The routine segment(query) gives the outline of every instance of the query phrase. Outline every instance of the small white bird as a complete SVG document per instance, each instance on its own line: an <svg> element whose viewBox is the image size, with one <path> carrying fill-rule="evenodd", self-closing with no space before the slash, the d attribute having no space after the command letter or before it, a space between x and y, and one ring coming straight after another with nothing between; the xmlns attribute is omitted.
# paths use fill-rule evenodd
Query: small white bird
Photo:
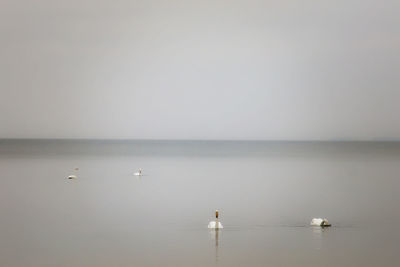
<svg viewBox="0 0 400 267"><path fill-rule="evenodd" d="M216 220L214 221L209 222L208 227L210 229L222 229L223 227L223 225L219 222L218 217L219 219L219 213L217 209L215 212L215 214Z"/></svg>
<svg viewBox="0 0 400 267"><path fill-rule="evenodd" d="M68 179L77 179L77 175L73 174L74 175L70 175L69 174ZM76 173L79 169L77 166L75 169L74 167L74 172Z"/></svg>
<svg viewBox="0 0 400 267"><path fill-rule="evenodd" d="M328 220L324 218L325 219L319 218L313 218L311 221L310 225L315 226L328 227L332 225L330 224L329 224Z"/></svg>
<svg viewBox="0 0 400 267"><path fill-rule="evenodd" d="M140 167L138 171L133 174L136 176L142 176L143 175L142 170Z"/></svg>

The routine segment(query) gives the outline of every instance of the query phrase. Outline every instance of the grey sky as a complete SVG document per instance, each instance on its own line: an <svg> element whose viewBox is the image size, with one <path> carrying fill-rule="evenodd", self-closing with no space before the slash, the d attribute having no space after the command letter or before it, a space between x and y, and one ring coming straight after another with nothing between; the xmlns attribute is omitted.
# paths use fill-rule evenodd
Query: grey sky
<svg viewBox="0 0 400 267"><path fill-rule="evenodd" d="M130 138L161 139L329 139L400 139L400 89L400 1L353 0L339 1L227 1L167 1L155 0L127 1L51 0L31 1L0 0L0 138Z"/></svg>

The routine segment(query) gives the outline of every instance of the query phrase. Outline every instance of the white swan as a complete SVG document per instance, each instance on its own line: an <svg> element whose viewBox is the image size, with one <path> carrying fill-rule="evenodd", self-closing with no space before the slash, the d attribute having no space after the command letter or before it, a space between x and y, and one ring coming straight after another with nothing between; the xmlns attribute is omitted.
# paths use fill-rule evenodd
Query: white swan
<svg viewBox="0 0 400 267"><path fill-rule="evenodd" d="M134 175L137 176L142 176L143 175L141 167L138 171L139 172L135 172Z"/></svg>
<svg viewBox="0 0 400 267"><path fill-rule="evenodd" d="M217 209L215 212L215 214L216 220L214 221L209 222L208 227L210 229L222 229L223 227L223 225L218 221L219 213Z"/></svg>
<svg viewBox="0 0 400 267"><path fill-rule="evenodd" d="M325 219L319 218L313 218L311 221L310 225L315 226L328 227L332 225L330 224L329 224L328 220L324 218Z"/></svg>
<svg viewBox="0 0 400 267"><path fill-rule="evenodd" d="M209 221L208 228L211 229L222 229L223 227L223 226L220 222L216 221L211 221L210 223Z"/></svg>
<svg viewBox="0 0 400 267"><path fill-rule="evenodd" d="M77 179L77 175L73 174L74 175L70 175L69 174L68 179ZM76 173L79 169L77 166L75 169L74 167L74 172Z"/></svg>

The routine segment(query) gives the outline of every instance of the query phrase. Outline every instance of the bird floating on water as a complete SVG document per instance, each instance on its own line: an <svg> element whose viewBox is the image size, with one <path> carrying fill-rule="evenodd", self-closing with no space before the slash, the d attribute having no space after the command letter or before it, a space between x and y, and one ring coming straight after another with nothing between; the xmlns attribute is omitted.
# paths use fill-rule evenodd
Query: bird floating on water
<svg viewBox="0 0 400 267"><path fill-rule="evenodd" d="M319 218L313 218L311 221L310 225L315 226L328 227L332 225L330 224L329 224L328 220L324 218L325 219Z"/></svg>
<svg viewBox="0 0 400 267"><path fill-rule="evenodd" d="M69 175L68 178L69 179L77 179L77 175L75 174L71 174L73 175ZM76 173L79 169L77 166L75 169L74 167L74 172Z"/></svg>
<svg viewBox="0 0 400 267"><path fill-rule="evenodd" d="M142 170L140 167L138 171L133 174L136 176L142 176L143 174Z"/></svg>
<svg viewBox="0 0 400 267"><path fill-rule="evenodd" d="M215 214L216 220L214 221L209 222L208 227L210 229L222 229L223 227L223 225L219 222L218 218L219 220L219 213L217 209L215 212Z"/></svg>

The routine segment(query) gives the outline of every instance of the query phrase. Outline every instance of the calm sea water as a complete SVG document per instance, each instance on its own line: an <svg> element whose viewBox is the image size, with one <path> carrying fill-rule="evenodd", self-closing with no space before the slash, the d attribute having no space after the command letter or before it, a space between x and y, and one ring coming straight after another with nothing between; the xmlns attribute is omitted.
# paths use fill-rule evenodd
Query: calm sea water
<svg viewBox="0 0 400 267"><path fill-rule="evenodd" d="M81 267L102 266L364 266L400 266L400 232L397 228L400 222L400 143L379 143L347 142L324 143L222 142L56 141L18 141L2 140L0 146L0 267L51 266ZM215 209L219 209L224 229L216 232L206 229ZM334 226L325 229L310 227L309 222L314 217L326 217ZM66 180L67 175L73 174L74 167L79 167L78 180ZM139 168L143 168L145 176L138 178L132 174Z"/></svg>

